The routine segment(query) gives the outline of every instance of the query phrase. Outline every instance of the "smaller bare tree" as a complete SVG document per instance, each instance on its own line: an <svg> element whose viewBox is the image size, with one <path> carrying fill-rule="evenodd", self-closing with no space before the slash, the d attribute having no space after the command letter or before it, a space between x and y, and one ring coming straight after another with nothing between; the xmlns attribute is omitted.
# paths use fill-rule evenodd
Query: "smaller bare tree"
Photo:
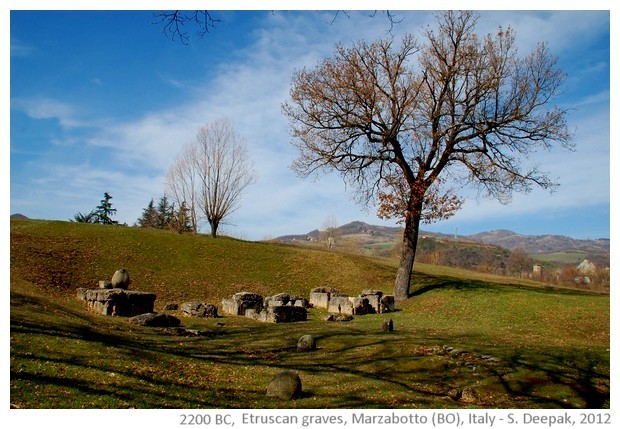
<svg viewBox="0 0 620 429"><path fill-rule="evenodd" d="M324 242L328 249L333 248L336 244L337 239L340 235L337 222L335 216L328 216L323 223L322 229L320 232L320 240Z"/></svg>
<svg viewBox="0 0 620 429"><path fill-rule="evenodd" d="M170 168L167 176L169 193L180 208L183 203L187 206L194 226L197 225L198 211L210 224L212 238L217 236L217 230L224 219L237 210L241 194L251 184L255 182L255 171L247 153L245 141L235 130L231 120L221 119L201 127L198 132L195 141L185 147L183 151Z"/></svg>
<svg viewBox="0 0 620 429"><path fill-rule="evenodd" d="M189 226L195 235L198 231L197 191L196 183L197 177L196 165L195 161L196 157L196 145L189 143L177 157L173 163L169 168L166 178L167 188L167 193L176 205L178 207L184 206L187 210Z"/></svg>
<svg viewBox="0 0 620 429"><path fill-rule="evenodd" d="M527 273L532 271L534 261L525 250L521 248L517 248L512 251L507 261L508 269L513 276L523 277L524 273Z"/></svg>

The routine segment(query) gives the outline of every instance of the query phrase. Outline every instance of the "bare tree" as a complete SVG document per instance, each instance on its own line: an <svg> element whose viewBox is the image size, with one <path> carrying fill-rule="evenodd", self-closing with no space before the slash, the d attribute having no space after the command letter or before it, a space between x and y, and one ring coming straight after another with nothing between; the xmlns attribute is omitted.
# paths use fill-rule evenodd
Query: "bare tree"
<svg viewBox="0 0 620 429"><path fill-rule="evenodd" d="M197 180L197 166L196 162L197 156L196 151L198 147L194 144L190 144L185 146L181 153L177 157L169 169L166 176L167 192L177 207L186 207L188 212L190 226L194 234L198 233Z"/></svg>
<svg viewBox="0 0 620 429"><path fill-rule="evenodd" d="M336 217L330 214L324 221L319 236L320 240L324 242L328 249L332 249L336 245L336 241L340 234L338 229L338 225Z"/></svg>
<svg viewBox="0 0 620 429"><path fill-rule="evenodd" d="M556 185L545 173L527 163L529 154L538 149L550 149L555 142L570 149L572 137L565 122L566 110L550 105L565 78L544 43L526 56L517 56L513 30L500 28L496 34L479 37L474 31L478 16L473 12L444 11L436 15L437 28L423 31L421 44L411 35L405 36L398 47L391 38L370 43L359 42L348 48L338 44L332 58L326 59L311 69L302 69L294 73L289 101L282 106L290 121L294 142L300 153L292 167L301 175L309 175L323 169L338 171L353 186L360 201L366 204L379 202L379 216L401 218L404 223L403 247L395 282L395 295L398 300L408 299L420 221L433 221L449 217L460 207L461 200L450 188L449 183L472 184L481 191L507 204L513 192L528 192L533 185L549 189Z"/></svg>
<svg viewBox="0 0 620 429"><path fill-rule="evenodd" d="M186 204L193 219L194 225L197 224L198 211L209 222L212 237L217 237L217 231L222 221L237 209L242 192L255 181L255 172L248 156L244 139L236 132L231 121L227 119L220 119L200 128L197 134L195 141L185 147L182 153L171 167L168 174L168 188L171 195L179 205Z"/></svg>
<svg viewBox="0 0 620 429"><path fill-rule="evenodd" d="M508 258L507 265L508 270L513 276L522 277L524 273L531 273L533 266L534 262L527 252L527 251L521 248L518 248L513 250Z"/></svg>

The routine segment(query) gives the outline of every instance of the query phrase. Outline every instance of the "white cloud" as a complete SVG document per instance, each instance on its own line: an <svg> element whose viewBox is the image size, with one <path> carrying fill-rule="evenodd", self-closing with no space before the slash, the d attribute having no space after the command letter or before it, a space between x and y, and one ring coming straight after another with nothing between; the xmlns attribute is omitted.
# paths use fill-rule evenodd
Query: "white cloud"
<svg viewBox="0 0 620 429"><path fill-rule="evenodd" d="M280 109L281 103L287 99L293 69L311 66L332 53L335 42L349 43L364 38L368 40L386 36L389 25L382 17L368 18L361 16L341 17L336 25L326 24L333 16L331 12L298 14L280 12L265 15L265 24L253 32L255 43L236 52L231 61L218 65L215 79L205 79L204 86L191 88L193 96L161 110L146 110L130 121L112 116L87 117L84 109L68 103L46 98L12 101L14 107L20 108L34 119L57 119L66 134L58 140L72 145L74 152L63 161L56 156L54 168L47 166L47 179L38 183L42 191L36 196L43 199L45 190L58 189L66 211L58 218L67 218L80 209L71 203L76 195L82 195L81 201L92 201L93 208L98 202L99 193L110 192L124 222L133 223L151 198L158 198L164 191L164 175L171 162L185 144L194 139L197 129L208 122L224 116L232 119L240 134L246 138L250 155L257 166L259 181L247 190L239 210L231 220L238 235L253 239L307 231L321 226L325 217L333 215L342 223L357 219L379 223L372 208L366 211L354 204L341 178L334 174L326 175L316 182L298 178L288 167L296 155L288 133L288 124ZM563 185L554 196L538 190L527 196L517 195L509 208L490 200L468 201L458 217L463 220L502 216L508 213L532 214L551 208L577 206L575 195L584 203L595 204L609 200L608 167L600 167L601 159L609 156L609 130L601 126L609 116L606 93L589 95L576 103L582 111L573 119L578 128L577 153L541 155L541 159L553 177L558 175ZM484 12L479 26L482 32L495 31L497 24L510 25L517 29L519 45L526 50L540 40L548 40L558 49L568 49L571 42L593 26L591 15L533 12L512 14ZM397 36L407 31L418 32L422 23L430 22L431 14L424 12L401 13L406 19L394 28L393 34ZM188 94L184 76L160 75L160 79ZM73 135L75 128L89 126L88 134ZM107 168L99 160L87 161L103 151ZM79 141L87 143L88 150L79 147ZM26 203L16 197L11 203ZM591 183L603 183L594 189Z"/></svg>
<svg viewBox="0 0 620 429"><path fill-rule="evenodd" d="M78 109L67 103L47 98L29 98L25 99L15 99L11 101L13 107L21 110L33 119L56 119L61 127L66 128L73 128L86 125L83 121L78 118Z"/></svg>

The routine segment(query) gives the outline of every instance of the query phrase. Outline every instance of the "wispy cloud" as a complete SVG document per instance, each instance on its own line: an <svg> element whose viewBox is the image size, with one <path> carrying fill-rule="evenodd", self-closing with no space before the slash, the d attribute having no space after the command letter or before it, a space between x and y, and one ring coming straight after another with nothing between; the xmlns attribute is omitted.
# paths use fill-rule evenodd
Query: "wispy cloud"
<svg viewBox="0 0 620 429"><path fill-rule="evenodd" d="M53 119L57 120L60 126L66 129L90 125L86 122L79 118L80 114L80 110L72 105L68 103L48 98L23 98L11 100L12 108L22 111L33 119Z"/></svg>
<svg viewBox="0 0 620 429"><path fill-rule="evenodd" d="M64 218L97 204L99 195L106 191L111 193L122 220L133 224L151 198L156 198L164 192L166 170L184 145L193 140L199 127L219 117L231 117L240 134L246 138L249 151L258 171L259 181L249 188L238 211L231 220L240 236L256 239L320 227L326 216L333 215L341 222L361 219L379 223L372 208L365 212L355 205L341 178L335 174L326 174L317 181L299 179L288 167L296 155L280 105L287 99L293 70L312 66L332 53L335 42L347 44L360 39L372 40L388 36L389 23L376 24L381 17L341 17L336 25L329 25L333 12L297 14L279 12L263 16L264 22L254 30L252 43L204 74L204 79L193 79L191 85L182 74L160 73L158 82L178 89L183 95L164 108L154 109L147 106L130 119L116 116L113 111L91 113L82 105L48 96L12 99L12 108L19 109L34 119L56 119L63 131L53 137L58 144L71 145L72 149L36 165L42 173L33 175L36 190L17 183L20 192L11 202L25 205L32 200L47 201L47 192L60 196L57 218ZM553 195L537 190L526 196L516 195L512 205L507 207L490 200L469 200L455 219L462 222L515 214L530 215L560 208L574 208L582 204L596 204L609 202L609 166L600 166L601 160L609 157L609 129L601 126L609 116L609 92L601 91L575 101L579 113L571 118L571 125L577 128L577 152L565 154L541 154L540 160L553 178L558 176L563 186ZM518 30L518 40L523 53L540 40L547 40L561 50L568 49L571 40L595 35L582 35L593 23L577 14L546 13L540 12L511 14L508 22L505 14L485 12L481 21L481 31L495 31L498 24L509 24ZM410 31L416 32L433 18L426 12L403 12L404 21L392 30L394 36ZM95 77L91 82L98 86L104 82ZM31 52L16 45L15 52ZM603 71L607 65L598 62Z"/></svg>
<svg viewBox="0 0 620 429"><path fill-rule="evenodd" d="M10 57L26 57L36 53L36 49L34 47L24 43L17 40L12 39L10 43Z"/></svg>

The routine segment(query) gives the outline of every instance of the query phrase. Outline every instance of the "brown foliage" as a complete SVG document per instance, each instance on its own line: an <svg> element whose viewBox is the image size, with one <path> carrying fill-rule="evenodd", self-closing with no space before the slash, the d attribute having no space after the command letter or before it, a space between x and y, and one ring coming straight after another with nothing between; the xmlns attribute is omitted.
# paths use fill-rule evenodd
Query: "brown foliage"
<svg viewBox="0 0 620 429"><path fill-rule="evenodd" d="M478 16L473 12L444 11L436 15L437 29L426 29L421 43L410 35L403 37L399 46L390 38L369 43L361 41L348 48L338 44L332 58L325 59L314 68L298 70L293 77L290 102L283 104L284 113L289 117L295 144L300 152L292 167L302 175L310 175L322 169L338 171L355 189L359 201L365 203L378 202L380 217L400 217L405 219L404 247L396 287L408 291L420 221L431 221L448 218L460 208L461 202L440 179L449 177L461 186L468 183L503 202L508 202L513 192L528 192L533 185L551 189L557 184L530 162L529 154L539 149L549 149L555 141L570 149L572 134L567 130L564 108L549 106L564 80L564 75L543 43L527 56L518 57L512 29L500 27L496 34L480 37L474 32Z"/></svg>

